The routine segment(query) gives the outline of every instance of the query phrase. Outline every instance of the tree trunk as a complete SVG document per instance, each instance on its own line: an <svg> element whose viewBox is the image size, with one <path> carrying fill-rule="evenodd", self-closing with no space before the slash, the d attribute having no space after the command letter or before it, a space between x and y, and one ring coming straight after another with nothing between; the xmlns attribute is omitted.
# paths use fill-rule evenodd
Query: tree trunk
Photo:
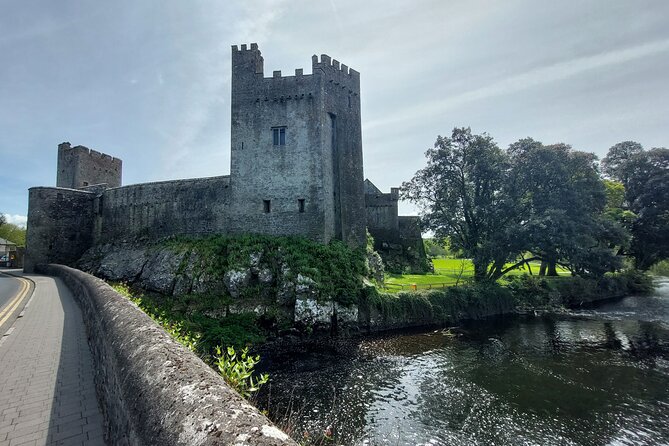
<svg viewBox="0 0 669 446"><path fill-rule="evenodd" d="M483 263L477 262L475 263L474 264L474 278L475 282L482 282L486 280L487 272L487 267L488 267L487 263Z"/></svg>
<svg viewBox="0 0 669 446"><path fill-rule="evenodd" d="M552 260L548 262L548 268L547 275L550 276L558 276L558 274L556 268L556 261Z"/></svg>
<svg viewBox="0 0 669 446"><path fill-rule="evenodd" d="M546 261L542 260L539 272L539 276L544 276L546 275L547 265Z"/></svg>

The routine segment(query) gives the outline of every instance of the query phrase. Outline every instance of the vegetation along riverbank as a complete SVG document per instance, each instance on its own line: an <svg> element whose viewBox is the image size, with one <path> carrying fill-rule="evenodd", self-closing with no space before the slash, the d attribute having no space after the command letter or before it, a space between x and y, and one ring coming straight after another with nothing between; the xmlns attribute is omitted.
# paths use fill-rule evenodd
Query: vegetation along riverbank
<svg viewBox="0 0 669 446"><path fill-rule="evenodd" d="M666 149L645 150L635 143L625 142L614 146L600 165L592 154L578 152L563 144L547 146L530 139L519 140L504 151L487 135L474 135L467 129L454 129L451 138L438 138L435 148L427 152L428 164L401 188L403 197L421 205L423 226L434 235L426 244L433 271L423 275L386 273L370 236L366 247L355 248L336 240L324 245L301 237L275 237L252 235L238 237L170 238L160 241L128 240L97 246L85 253L78 266L112 282L175 337L219 371L245 395L250 395L268 378L252 374L258 358L251 353L273 346L320 343L336 345L336 339L367 333L422 326L453 326L465 321L506 314L558 312L632 294L640 295L652 291L652 281L646 270L661 274L666 268L667 202L653 196L667 184Z"/></svg>

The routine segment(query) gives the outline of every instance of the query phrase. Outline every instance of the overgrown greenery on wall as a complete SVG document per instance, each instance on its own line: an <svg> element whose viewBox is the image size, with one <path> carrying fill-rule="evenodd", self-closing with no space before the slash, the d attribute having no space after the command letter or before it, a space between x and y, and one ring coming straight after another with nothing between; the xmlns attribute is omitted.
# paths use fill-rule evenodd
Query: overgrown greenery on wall
<svg viewBox="0 0 669 446"><path fill-rule="evenodd" d="M362 278L368 274L364 248L352 249L342 242L334 240L327 244L323 244L299 237L275 237L258 235L236 237L214 236L200 239L174 238L163 243L177 251L188 251L196 253L202 260L203 270L194 274L206 274L211 280L223 280L225 272L253 268L263 268L268 270L274 278L280 278L294 281L300 275L313 281L319 296L346 305L355 303L363 285ZM275 287L280 285L276 279L263 287Z"/></svg>

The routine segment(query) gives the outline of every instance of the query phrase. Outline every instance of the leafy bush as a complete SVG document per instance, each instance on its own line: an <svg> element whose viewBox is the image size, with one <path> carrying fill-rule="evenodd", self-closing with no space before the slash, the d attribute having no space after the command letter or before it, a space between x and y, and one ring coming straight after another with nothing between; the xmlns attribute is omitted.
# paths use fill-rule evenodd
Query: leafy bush
<svg viewBox="0 0 669 446"><path fill-rule="evenodd" d="M535 308L565 306L570 307L577 306L599 300L609 298L620 297L631 294L646 294L653 290L652 279L647 275L637 270L632 269L617 273L608 273L598 279L590 279L576 276L555 278L525 275L508 278L508 283L507 287L514 297L518 307Z"/></svg>
<svg viewBox="0 0 669 446"><path fill-rule="evenodd" d="M179 342L194 352L206 362L211 363L217 346L221 345L241 347L262 343L265 338L258 324L258 316L253 313L241 313L218 317L213 317L203 314L209 309L216 306L220 300L214 296L184 296L180 299L145 293L139 291L131 290L126 284L116 283L110 285L120 294L128 298L159 324Z"/></svg>
<svg viewBox="0 0 669 446"><path fill-rule="evenodd" d="M669 260L664 260L657 263L650 268L650 272L654 275L669 277Z"/></svg>
<svg viewBox="0 0 669 446"><path fill-rule="evenodd" d="M248 348L244 348L238 355L233 346L229 346L224 352L218 345L216 348L216 359L215 363L219 372L230 386L245 398L249 398L251 394L258 391L260 387L269 381L269 374L262 374L254 379L253 372L254 368L260 360L259 356L253 356L248 354Z"/></svg>

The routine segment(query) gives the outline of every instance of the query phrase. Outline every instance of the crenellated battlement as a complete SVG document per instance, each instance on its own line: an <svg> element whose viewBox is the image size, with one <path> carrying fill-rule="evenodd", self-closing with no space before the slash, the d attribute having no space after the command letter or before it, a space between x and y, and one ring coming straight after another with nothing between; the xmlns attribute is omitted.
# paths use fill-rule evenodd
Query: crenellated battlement
<svg viewBox="0 0 669 446"><path fill-rule="evenodd" d="M233 52L255 51L259 51L257 43L251 43L249 48L246 43L241 45L241 49L236 45L232 45L232 48Z"/></svg>
<svg viewBox="0 0 669 446"><path fill-rule="evenodd" d="M58 145L59 152L60 150L67 151L65 150L75 151L82 155L86 155L94 159L99 159L104 160L110 162L117 161L121 161L121 160L110 155L90 149L85 146L79 145L72 147L69 142L64 142Z"/></svg>
<svg viewBox="0 0 669 446"><path fill-rule="evenodd" d="M107 184L111 187L117 187L121 185L122 167L122 160L112 156L86 147L81 145L73 146L68 142L64 142L58 145L58 163L57 186L77 189L94 185L103 184Z"/></svg>
<svg viewBox="0 0 669 446"><path fill-rule="evenodd" d="M294 74L288 75L283 75L281 70L273 70L271 76L265 77L264 72L264 60L256 42L250 44L232 45L233 85L242 84L253 85L260 85L267 82L289 82L307 80L314 76L324 76L329 82L348 90L355 95L359 95L359 85L360 73L326 54L312 56L312 74L305 74L303 68L296 68Z"/></svg>
<svg viewBox="0 0 669 446"><path fill-rule="evenodd" d="M359 72L336 60L325 54L321 54L320 58L316 55L312 55L312 69L314 73L318 69L330 71L338 71L342 73L350 76L354 78L359 78L360 74Z"/></svg>

